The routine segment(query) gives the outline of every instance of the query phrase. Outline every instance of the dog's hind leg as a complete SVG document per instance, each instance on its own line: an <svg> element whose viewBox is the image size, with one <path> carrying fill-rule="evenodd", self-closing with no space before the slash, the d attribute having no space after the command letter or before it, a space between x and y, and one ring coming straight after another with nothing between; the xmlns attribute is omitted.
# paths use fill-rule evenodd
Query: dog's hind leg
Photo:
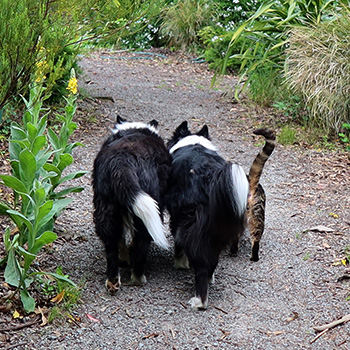
<svg viewBox="0 0 350 350"><path fill-rule="evenodd" d="M104 241L107 261L107 274L106 287L108 291L111 295L115 294L119 289L121 285L121 281L119 269L118 258L118 240L112 240L108 240Z"/></svg>
<svg viewBox="0 0 350 350"><path fill-rule="evenodd" d="M218 256L213 258L210 262L210 267L207 262L197 260L197 263L193 262L190 260L194 267L195 271L195 286L196 292L194 297L190 299L189 303L194 310L203 310L207 309L208 305L208 297L209 283L214 283L214 272L218 262Z"/></svg>
<svg viewBox="0 0 350 350"><path fill-rule="evenodd" d="M182 246L179 244L175 242L175 246L174 263L174 268L177 269L189 269L190 267L188 258L185 253Z"/></svg>
<svg viewBox="0 0 350 350"><path fill-rule="evenodd" d="M152 240L141 220L136 217L134 222L135 228L135 236L130 248L130 252L132 265L131 279L131 283L137 285L141 285L147 282L146 276L144 275L147 258L148 249Z"/></svg>
<svg viewBox="0 0 350 350"><path fill-rule="evenodd" d="M118 258L119 258L118 248L123 232L123 226L121 218L118 218L118 220L111 219L113 213L109 212L106 207L101 210L94 212L94 220L97 234L103 242L105 247L106 256L107 264L107 273L106 287L109 293L113 295L117 292L121 285L121 283Z"/></svg>

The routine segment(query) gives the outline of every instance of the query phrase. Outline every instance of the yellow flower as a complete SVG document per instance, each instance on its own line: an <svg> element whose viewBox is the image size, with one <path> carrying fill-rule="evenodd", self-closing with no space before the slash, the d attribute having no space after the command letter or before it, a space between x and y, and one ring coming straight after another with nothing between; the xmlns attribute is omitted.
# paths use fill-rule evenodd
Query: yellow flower
<svg viewBox="0 0 350 350"><path fill-rule="evenodd" d="M40 62L36 62L35 82L39 83L43 82L46 78L46 77L45 73L48 71L49 67L48 63L45 61L38 61Z"/></svg>
<svg viewBox="0 0 350 350"><path fill-rule="evenodd" d="M76 78L75 77L71 77L68 83L68 85L67 90L69 90L73 95L77 94L78 90L78 82Z"/></svg>

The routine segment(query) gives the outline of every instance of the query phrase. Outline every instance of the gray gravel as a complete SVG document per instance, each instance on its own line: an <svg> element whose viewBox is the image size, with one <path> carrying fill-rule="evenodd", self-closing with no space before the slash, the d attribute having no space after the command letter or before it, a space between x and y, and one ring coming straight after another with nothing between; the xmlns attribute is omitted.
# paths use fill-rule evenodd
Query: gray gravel
<svg viewBox="0 0 350 350"><path fill-rule="evenodd" d="M339 277L350 273L348 267L341 264L345 248L350 246L350 210L349 161L342 153L278 146L265 167L262 180L267 196L266 229L262 240L259 263L250 263L250 245L248 235L242 239L238 258L223 254L216 271L216 282L209 290L209 310L194 312L186 303L194 295L194 276L192 271L175 271L172 266L172 254L152 246L146 273L148 283L141 287L128 285L129 271L122 271L123 287L116 296L108 296L104 286L106 265L103 246L95 234L92 219L92 196L90 174L76 181L87 189L75 197L74 203L58 220L58 229L63 232L55 244L52 255L41 258L50 269L60 264L73 281L86 280L81 302L72 312L76 322L56 322L44 327L37 326L9 333L7 345L24 343L16 349L176 349L180 350L225 349L273 350L280 349L350 349L350 323L333 328L312 343L316 335L313 326L330 322L350 313L349 285L337 281ZM118 54L107 52L83 58L81 63L84 73L79 82L82 89L97 100L81 103L80 117L88 113L88 119L96 122L80 129L77 136L87 147L75 149L75 169L91 170L94 159L117 114L130 119L143 121L158 120L160 134L167 139L179 123L186 119L195 130L207 122L212 140L226 159L239 161L247 171L262 144L251 133L256 126L269 125L270 119L231 101L223 92L236 81L226 76L218 88L210 90L211 73L202 65L179 61L179 56L161 60L118 59ZM319 224L335 230L331 232L307 231Z"/></svg>

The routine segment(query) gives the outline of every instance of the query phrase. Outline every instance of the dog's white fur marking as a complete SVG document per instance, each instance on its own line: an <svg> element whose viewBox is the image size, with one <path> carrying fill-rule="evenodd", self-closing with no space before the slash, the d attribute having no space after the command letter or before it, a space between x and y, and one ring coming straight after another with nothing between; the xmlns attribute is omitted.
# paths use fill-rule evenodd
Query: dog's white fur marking
<svg viewBox="0 0 350 350"><path fill-rule="evenodd" d="M202 136L196 135L190 135L181 139L171 148L169 152L170 154L174 153L177 149L188 146L198 144L208 149L213 151L217 151L216 147L206 138Z"/></svg>
<svg viewBox="0 0 350 350"><path fill-rule="evenodd" d="M125 123L117 124L115 125L115 129L112 129L112 132L115 134L119 132L120 130L137 129L148 129L153 133L157 134L158 136L158 132L157 129L153 126L152 125L140 122L123 122Z"/></svg>
<svg viewBox="0 0 350 350"><path fill-rule="evenodd" d="M140 277L136 277L133 272L132 272L130 280L131 284L136 285L143 285L147 283L147 279L145 275L143 275Z"/></svg>
<svg viewBox="0 0 350 350"><path fill-rule="evenodd" d="M121 277L119 274L117 277L117 282L113 284L112 282L107 279L105 282L105 286L108 292L112 294L113 294L119 290L121 286Z"/></svg>
<svg viewBox="0 0 350 350"><path fill-rule="evenodd" d="M232 171L233 187L235 189L236 193L237 203L240 216L241 215L245 212L247 205L248 196L249 192L249 185L246 174L241 166L237 164L232 164L231 171Z"/></svg>
<svg viewBox="0 0 350 350"><path fill-rule="evenodd" d="M194 297L190 299L188 303L190 305L193 310L203 310L207 309L208 305L208 298L206 299L204 303L203 304L200 297Z"/></svg>
<svg viewBox="0 0 350 350"><path fill-rule="evenodd" d="M169 244L165 235L164 228L160 217L158 205L156 201L150 196L144 192L140 192L142 193L138 194L133 205L133 211L136 216L140 218L146 227L149 233L157 245L165 249L169 249Z"/></svg>

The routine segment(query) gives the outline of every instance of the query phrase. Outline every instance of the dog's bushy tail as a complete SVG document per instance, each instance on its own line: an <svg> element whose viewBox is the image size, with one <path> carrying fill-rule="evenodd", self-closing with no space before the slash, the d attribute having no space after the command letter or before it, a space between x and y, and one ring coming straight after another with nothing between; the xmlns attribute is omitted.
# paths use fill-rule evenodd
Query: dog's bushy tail
<svg viewBox="0 0 350 350"><path fill-rule="evenodd" d="M276 137L274 132L271 130L261 128L263 129L258 129L252 132L256 135L261 135L265 137L266 141L264 146L262 150L258 154L254 160L250 169L249 174L249 186L250 194L254 194L257 189L262 172L265 164L268 159L273 152L275 148L275 141Z"/></svg>
<svg viewBox="0 0 350 350"><path fill-rule="evenodd" d="M216 208L220 217L220 211L225 215L230 213L237 218L243 218L246 211L249 188L247 177L241 165L228 163L223 167L218 174L216 185L213 190L215 192L213 196L215 203L212 203L212 208Z"/></svg>
<svg viewBox="0 0 350 350"><path fill-rule="evenodd" d="M144 191L142 190L137 177L133 172L125 172L125 169L123 173L116 172L113 177L114 179L114 187L113 189L115 200L119 202L127 205L128 209L142 221L155 243L162 248L168 249L169 247L161 217L159 207L157 201Z"/></svg>
<svg viewBox="0 0 350 350"><path fill-rule="evenodd" d="M135 215L141 219L155 243L162 248L166 249L170 248L168 242L164 232L164 229L160 215L159 208L157 202L149 195L141 190L136 196L133 204L132 209Z"/></svg>

